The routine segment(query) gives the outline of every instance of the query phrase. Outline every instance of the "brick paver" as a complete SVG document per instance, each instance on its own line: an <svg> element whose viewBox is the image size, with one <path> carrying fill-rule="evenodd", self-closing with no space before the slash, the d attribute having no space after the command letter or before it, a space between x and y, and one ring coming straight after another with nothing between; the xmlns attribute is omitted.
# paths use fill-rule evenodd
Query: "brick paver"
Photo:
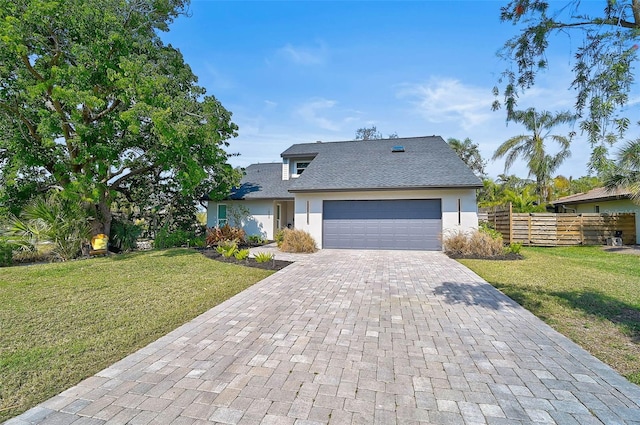
<svg viewBox="0 0 640 425"><path fill-rule="evenodd" d="M640 424L640 389L552 329L458 263L437 252L363 251L325 250L313 255L289 257L298 261L83 382L11 420L6 424L190 424L209 423L232 424L497 424Z"/></svg>

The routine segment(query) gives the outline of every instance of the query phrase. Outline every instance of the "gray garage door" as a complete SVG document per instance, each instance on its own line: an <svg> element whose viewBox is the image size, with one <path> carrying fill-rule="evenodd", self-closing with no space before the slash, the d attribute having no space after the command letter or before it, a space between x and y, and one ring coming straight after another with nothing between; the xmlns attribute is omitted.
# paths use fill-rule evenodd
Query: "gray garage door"
<svg viewBox="0 0 640 425"><path fill-rule="evenodd" d="M433 250L441 250L441 243L439 238L442 228L441 199L430 199L428 200L368 200L346 201L324 201L323 208L323 248L384 249Z"/></svg>

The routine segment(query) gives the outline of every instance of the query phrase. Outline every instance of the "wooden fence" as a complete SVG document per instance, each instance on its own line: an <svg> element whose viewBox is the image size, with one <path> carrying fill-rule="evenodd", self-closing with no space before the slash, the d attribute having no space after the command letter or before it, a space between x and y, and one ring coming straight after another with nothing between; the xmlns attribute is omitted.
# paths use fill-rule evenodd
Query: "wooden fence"
<svg viewBox="0 0 640 425"><path fill-rule="evenodd" d="M508 209L487 211L487 221L493 225L497 231L502 234L506 243L519 243L530 246L601 245L607 243L607 239L615 237L618 232L622 232L623 244L628 245L635 244L636 238L635 213L617 213L613 214L593 213L513 213L510 205Z"/></svg>

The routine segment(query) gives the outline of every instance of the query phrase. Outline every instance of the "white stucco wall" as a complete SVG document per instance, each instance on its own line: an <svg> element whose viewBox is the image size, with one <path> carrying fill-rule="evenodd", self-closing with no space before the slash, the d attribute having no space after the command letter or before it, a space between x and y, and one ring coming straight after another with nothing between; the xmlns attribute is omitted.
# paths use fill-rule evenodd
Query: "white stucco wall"
<svg viewBox="0 0 640 425"><path fill-rule="evenodd" d="M235 204L241 204L249 209L251 216L242 223L242 226L248 236L253 235L259 235L268 239L273 239L273 222L274 204L272 200L252 200L248 201L233 201L209 202L207 210L207 227L215 227L218 221L217 212L217 204L226 204L228 209Z"/></svg>
<svg viewBox="0 0 640 425"><path fill-rule="evenodd" d="M466 232L478 227L476 196L476 189L452 189L448 190L423 190L389 191L351 192L303 193L295 193L295 227L309 232L313 237L321 249L322 247L322 213L324 200L371 200L384 199L388 200L399 199L441 199L442 207L442 224L444 233L461 231ZM461 207L460 223L458 223L458 199L461 199ZM309 213L307 216L307 202L309 202Z"/></svg>
<svg viewBox="0 0 640 425"><path fill-rule="evenodd" d="M275 220L274 214L276 209L276 204L281 204L281 227L294 226L294 205L293 201L283 200L246 200L244 201L227 201L213 202L209 201L207 211L207 227L213 227L217 226L218 220L217 213L219 204L223 204L227 205L227 210L238 204L244 205L250 211L250 217L244 220L241 227L245 230L247 236L257 235L270 240L274 240ZM230 214L227 214L228 219Z"/></svg>
<svg viewBox="0 0 640 425"><path fill-rule="evenodd" d="M616 200L606 201L567 205L570 208L565 212L572 212L574 207L577 213L596 213L596 206L599 206L599 213L635 213L636 235L636 244L640 244L640 205L636 205L629 199Z"/></svg>

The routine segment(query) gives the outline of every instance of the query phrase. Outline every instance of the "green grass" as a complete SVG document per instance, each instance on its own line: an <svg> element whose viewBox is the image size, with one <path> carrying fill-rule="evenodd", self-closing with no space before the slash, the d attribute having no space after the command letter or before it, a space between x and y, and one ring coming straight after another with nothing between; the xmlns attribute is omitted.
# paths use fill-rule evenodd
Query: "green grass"
<svg viewBox="0 0 640 425"><path fill-rule="evenodd" d="M524 261L459 260L465 265L557 330L618 371L633 383L640 384L640 256L606 252L599 247L565 247L559 248L523 248Z"/></svg>
<svg viewBox="0 0 640 425"><path fill-rule="evenodd" d="M154 251L86 260L18 267L0 268L0 422L14 416L70 387L158 338L272 273L264 270L213 261L192 250L174 249L165 251Z"/></svg>

